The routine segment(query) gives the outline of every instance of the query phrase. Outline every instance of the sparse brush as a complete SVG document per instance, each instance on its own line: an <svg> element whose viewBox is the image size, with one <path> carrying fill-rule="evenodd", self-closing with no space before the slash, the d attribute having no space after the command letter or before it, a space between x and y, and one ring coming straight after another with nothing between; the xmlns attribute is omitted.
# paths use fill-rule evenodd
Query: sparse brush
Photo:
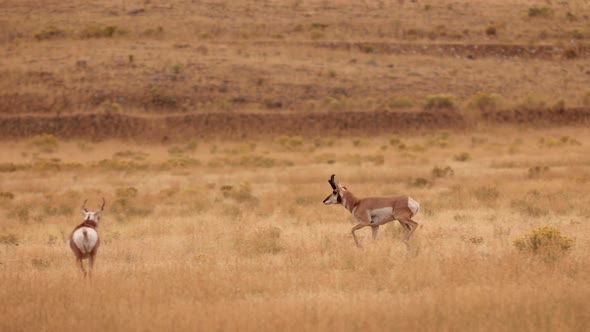
<svg viewBox="0 0 590 332"><path fill-rule="evenodd" d="M127 34L127 31L119 27L111 25L99 25L93 24L85 27L80 33L80 37L84 39L95 38L110 38Z"/></svg>
<svg viewBox="0 0 590 332"><path fill-rule="evenodd" d="M530 233L520 238L515 239L513 243L514 245L519 251L539 255L546 259L555 259L561 257L572 249L575 241L571 238L561 234L561 231L557 228L549 226L542 226L535 229Z"/></svg>
<svg viewBox="0 0 590 332"><path fill-rule="evenodd" d="M66 32L64 30L52 25L45 28L36 34L35 34L34 38L40 41L42 40L55 39L60 38L66 36Z"/></svg>
<svg viewBox="0 0 590 332"><path fill-rule="evenodd" d="M223 197L235 200L239 203L244 203L257 204L258 200L252 193L252 185L248 182L242 182L238 187L227 185L220 188Z"/></svg>
<svg viewBox="0 0 590 332"><path fill-rule="evenodd" d="M284 135L276 138L274 140L275 145L277 145L278 149L282 151L301 151L305 150L305 139L301 136L292 136Z"/></svg>
<svg viewBox="0 0 590 332"><path fill-rule="evenodd" d="M0 192L0 199L5 200L13 200L15 197L15 195L11 192Z"/></svg>
<svg viewBox="0 0 590 332"><path fill-rule="evenodd" d="M437 94L433 95L427 95L424 108L427 110L454 110L455 106L454 97L449 94Z"/></svg>
<svg viewBox="0 0 590 332"><path fill-rule="evenodd" d="M31 138L28 142L29 145L37 149L41 152L49 153L53 153L57 151L60 143L59 139L53 135L49 134L42 135L38 135Z"/></svg>
<svg viewBox="0 0 590 332"><path fill-rule="evenodd" d="M464 162L471 160L471 156L469 153L465 152L461 152L453 157L453 158L455 161Z"/></svg>
<svg viewBox="0 0 590 332"><path fill-rule="evenodd" d="M549 17L553 15L554 11L552 8L544 6L542 7L537 6L533 6L528 9L528 16L531 17Z"/></svg>
<svg viewBox="0 0 590 332"><path fill-rule="evenodd" d="M551 148L565 146L569 145L570 146L578 146L582 145L579 141L575 139L568 136L562 136L560 137L543 137L538 140L538 142L539 146L544 147Z"/></svg>
<svg viewBox="0 0 590 332"><path fill-rule="evenodd" d="M10 233L8 234L0 234L0 244L11 245L16 245L19 243L18 238L15 234Z"/></svg>
<svg viewBox="0 0 590 332"><path fill-rule="evenodd" d="M114 159L128 159L132 160L141 161L145 160L148 156L148 154L144 152L128 150L124 151L116 152L113 156Z"/></svg>
<svg viewBox="0 0 590 332"><path fill-rule="evenodd" d="M495 203L498 199L500 195L499 191L494 187L488 186L484 186L476 189L475 189L473 193L477 200L482 203Z"/></svg>
<svg viewBox="0 0 590 332"><path fill-rule="evenodd" d="M496 94L489 94L478 92L471 97L468 102L467 106L471 109L475 109L481 111L494 111L498 109L500 105L500 96Z"/></svg>
<svg viewBox="0 0 590 332"><path fill-rule="evenodd" d="M527 200L520 199L516 200L513 200L510 205L512 209L513 209L525 216L537 218L545 216L549 214L548 210L535 205Z"/></svg>
<svg viewBox="0 0 590 332"><path fill-rule="evenodd" d="M449 166L443 167L439 167L437 166L432 169L431 173L434 178L441 178L450 177L454 175L454 170Z"/></svg>
<svg viewBox="0 0 590 332"><path fill-rule="evenodd" d="M551 169L547 166L533 166L528 169L528 178L532 179L536 179L539 178L549 171Z"/></svg>

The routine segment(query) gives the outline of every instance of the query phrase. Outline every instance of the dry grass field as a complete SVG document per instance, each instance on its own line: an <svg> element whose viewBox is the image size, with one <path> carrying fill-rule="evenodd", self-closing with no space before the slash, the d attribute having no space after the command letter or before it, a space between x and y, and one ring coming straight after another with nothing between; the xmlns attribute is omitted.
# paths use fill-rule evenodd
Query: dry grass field
<svg viewBox="0 0 590 332"><path fill-rule="evenodd" d="M590 331L590 224L590 167L588 120L590 101L590 7L585 0L556 1L266 0L162 1L0 0L0 279L0 331L278 331ZM363 248L356 248L350 231L355 222L345 208L321 204L331 191L327 180L332 174L358 196L407 194L420 202L419 227L407 248L398 222L383 226L375 242L366 228L358 232ZM71 230L81 222L80 207L98 208L103 196L107 203L99 229L101 243L92 280L84 279L66 242ZM511 119L504 110L522 112ZM386 118L392 129L376 123Z"/></svg>
<svg viewBox="0 0 590 332"><path fill-rule="evenodd" d="M181 146L125 145L115 142L58 142L50 139L2 143L0 210L3 215L0 228L0 301L0 331L111 330L510 330L584 331L590 327L588 308L590 293L590 263L585 255L590 249L590 215L588 133L582 129L563 130L535 130L493 129L472 133L437 132L431 135L319 140L285 137L266 142L234 143L195 143ZM349 232L354 223L344 208L320 203L331 191L327 180L332 173L359 196L407 193L423 204L416 219L420 224L409 249L401 242L402 232L399 223L383 225L379 239L372 241L368 229L360 231L363 248L357 249ZM102 196L108 201L99 230L103 240L93 280L84 280L66 243L67 234L81 221L79 209L84 198L90 198L89 207L98 207ZM571 249L554 257L518 251L513 241L544 225L553 226L575 241Z"/></svg>

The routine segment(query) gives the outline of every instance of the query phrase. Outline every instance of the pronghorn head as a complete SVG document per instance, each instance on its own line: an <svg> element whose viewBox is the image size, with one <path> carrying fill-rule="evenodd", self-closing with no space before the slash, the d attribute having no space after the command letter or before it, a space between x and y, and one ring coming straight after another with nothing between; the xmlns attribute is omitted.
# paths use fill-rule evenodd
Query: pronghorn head
<svg viewBox="0 0 590 332"><path fill-rule="evenodd" d="M82 208L82 213L84 217L84 222L91 221L97 224L99 223L101 214L104 209L105 203L104 197L102 205L99 210L95 211L96 212L88 211L85 206L87 199L84 202Z"/></svg>
<svg viewBox="0 0 590 332"><path fill-rule="evenodd" d="M342 197L344 193L346 190L346 188L335 182L334 179L335 175L333 174L328 182L329 182L331 186L333 191L332 192L329 196L324 199L323 203L327 205L334 204L341 204L342 202Z"/></svg>

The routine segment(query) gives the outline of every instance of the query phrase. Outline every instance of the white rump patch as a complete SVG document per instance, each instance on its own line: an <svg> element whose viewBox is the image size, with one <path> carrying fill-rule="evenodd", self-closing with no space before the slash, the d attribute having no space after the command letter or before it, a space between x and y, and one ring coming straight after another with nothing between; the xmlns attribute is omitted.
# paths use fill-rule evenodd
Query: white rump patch
<svg viewBox="0 0 590 332"><path fill-rule="evenodd" d="M413 199L409 197L408 200L408 207L411 211L412 213L412 217L415 216L418 212L420 208L420 204L416 201Z"/></svg>
<svg viewBox="0 0 590 332"><path fill-rule="evenodd" d="M92 228L86 227L82 227L73 232L72 240L76 246L81 252L81 253L85 255L90 253L96 245L98 241L98 234L96 230ZM84 232L85 230L88 236L84 237Z"/></svg>

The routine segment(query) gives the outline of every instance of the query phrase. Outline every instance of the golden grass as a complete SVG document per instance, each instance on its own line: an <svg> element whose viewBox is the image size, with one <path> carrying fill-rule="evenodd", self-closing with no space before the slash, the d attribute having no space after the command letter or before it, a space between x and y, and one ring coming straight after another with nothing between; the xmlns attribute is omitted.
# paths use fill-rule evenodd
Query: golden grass
<svg viewBox="0 0 590 332"><path fill-rule="evenodd" d="M280 139L254 142L200 142L182 153L202 162L198 164L176 165L167 169L152 168L174 157L172 146L105 143L60 142L57 151L32 154L29 142L0 142L0 162L28 163L37 158L57 158L62 163L77 163L80 167L42 170L33 168L0 174L1 192L13 195L0 195L0 302L0 331L65 330L239 330L540 330L579 331L589 329L590 265L585 257L590 245L588 181L590 158L586 151L590 136L582 129L523 130L490 128L479 131L415 136L397 135L407 148L390 145L391 137L365 138L361 144L353 139L333 138L334 146L316 148L313 139L299 138L302 149L286 150ZM330 190L326 180L331 174L360 196L407 193L422 203L422 209L415 219L420 223L409 250L403 244L401 227L394 223L383 226L378 241L371 241L368 229L360 232L363 249L356 248L350 234L351 218L344 208L320 204ZM64 239L80 220L78 208L86 197L90 208L98 206L103 195L108 203L99 229L102 239L93 280L84 280ZM542 225L553 226L576 242L565 256L550 262L517 250L513 241ZM210 159L252 153L290 161L290 166L238 165L209 166ZM151 166L144 169L95 168L95 162L116 157L137 158ZM384 163L351 161L347 154L369 155L384 154ZM547 166L548 170L537 177L529 177L530 167ZM317 154L334 153L331 163L318 163ZM433 176L433 169L453 169L453 175ZM457 161L454 156L469 150L470 159ZM425 178L428 185L415 187L412 179ZM551 140L577 143L557 145L543 144ZM446 144L431 144L444 137Z"/></svg>

